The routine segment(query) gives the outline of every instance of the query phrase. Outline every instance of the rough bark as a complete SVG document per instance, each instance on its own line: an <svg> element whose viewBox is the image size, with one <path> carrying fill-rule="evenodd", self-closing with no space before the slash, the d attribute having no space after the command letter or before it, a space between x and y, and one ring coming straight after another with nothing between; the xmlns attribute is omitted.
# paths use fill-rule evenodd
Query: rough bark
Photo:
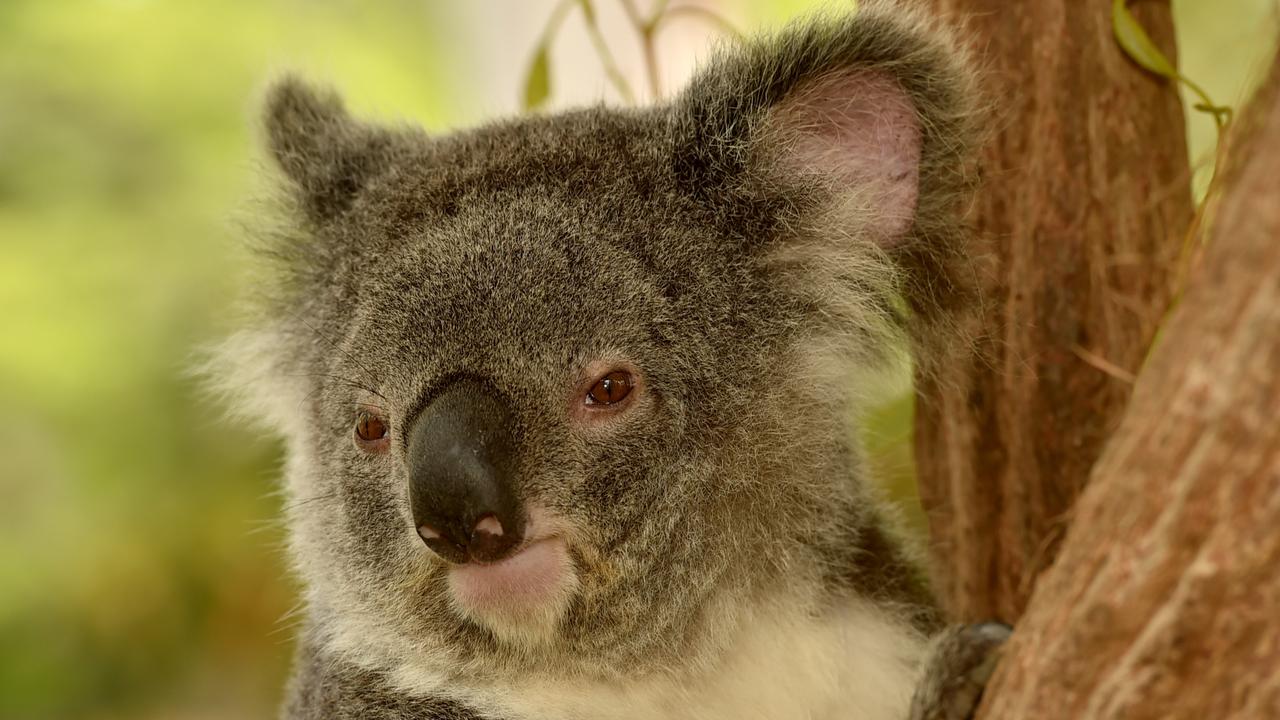
<svg viewBox="0 0 1280 720"><path fill-rule="evenodd" d="M1055 565L1042 576L984 700L983 718L1074 718L1142 720L1280 718L1280 418L1280 139L1280 62L1278 58L1228 154L1230 160L1203 257L1136 386L1130 408L1091 476Z"/></svg>
<svg viewBox="0 0 1280 720"><path fill-rule="evenodd" d="M1183 116L1176 89L1139 69L1118 49L1110 27L1110 0L1049 0L1024 4L995 0L930 0L959 19L987 73L995 135L983 159L983 187L976 209L977 228L992 242L996 277L984 300L988 334L980 343L978 358L918 383L916 450L921 496L931 526L933 571L944 602L956 619L1018 619L1036 576L1054 556L1068 512L1126 405L1132 381L1169 301L1178 252L1192 213ZM1172 57L1173 33L1168 2L1143 2L1133 8L1158 44Z"/></svg>

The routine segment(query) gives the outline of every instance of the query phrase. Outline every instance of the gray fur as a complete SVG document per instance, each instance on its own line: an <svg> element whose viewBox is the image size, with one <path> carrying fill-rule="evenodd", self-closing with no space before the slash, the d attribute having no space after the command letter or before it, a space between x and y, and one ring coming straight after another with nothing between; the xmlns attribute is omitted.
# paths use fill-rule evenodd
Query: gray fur
<svg viewBox="0 0 1280 720"><path fill-rule="evenodd" d="M395 691L376 673L339 660L326 659L314 638L305 636L301 638L296 669L284 715L295 720L332 720L336 718L358 718L362 720L400 720L407 718L438 720L479 720L479 716L455 702L438 698L409 696Z"/></svg>
<svg viewBox="0 0 1280 720"><path fill-rule="evenodd" d="M716 672L737 638L776 610L820 622L848 607L872 607L907 638L922 638L939 627L930 597L912 558L868 486L849 422L859 394L850 380L890 361L910 338L922 369L951 350L976 291L969 238L958 218L969 184L973 96L963 58L937 27L896 9L868 5L855 18L819 18L720 52L673 102L642 109L595 108L508 120L438 138L412 127L383 127L352 119L336 97L287 78L273 87L266 102L266 141L284 180L279 224L263 246L273 274L253 324L225 346L228 381L248 414L263 419L287 436L291 555L307 589L308 624L287 713L288 717L467 718L513 712L503 690L526 682L627 684ZM350 442L356 405L373 403L390 415L393 449L404 445L397 423L445 378L461 372L484 377L513 399L519 413L524 491L572 525L571 550L582 581L552 639L514 644L457 614L445 593L445 566L422 548L407 512L402 448L381 456L361 455ZM798 132L786 119L805 114L793 101L833 77L884 79L906 94L920 129L919 199L904 236L879 241L876 210L827 178L786 169ZM643 370L651 401L603 434L581 433L564 416L570 386L584 363L600 358L624 358Z"/></svg>

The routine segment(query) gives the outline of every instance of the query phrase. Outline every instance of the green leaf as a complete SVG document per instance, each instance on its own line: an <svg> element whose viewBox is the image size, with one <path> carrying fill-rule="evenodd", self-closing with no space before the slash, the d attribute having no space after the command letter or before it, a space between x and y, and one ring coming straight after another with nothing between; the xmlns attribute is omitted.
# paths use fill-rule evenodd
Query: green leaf
<svg viewBox="0 0 1280 720"><path fill-rule="evenodd" d="M1123 50L1136 62L1147 70L1172 80L1179 80L1179 72L1160 50L1127 8L1126 0L1113 0L1112 11L1113 32Z"/></svg>
<svg viewBox="0 0 1280 720"><path fill-rule="evenodd" d="M1217 105L1211 102L1203 88L1181 73L1158 48L1127 8L1126 0L1112 0L1112 19L1113 31L1118 43L1130 58L1145 69L1175 82L1183 83L1202 100L1193 107L1197 110L1212 115L1220 132L1230 122L1232 111L1230 107Z"/></svg>
<svg viewBox="0 0 1280 720"><path fill-rule="evenodd" d="M523 106L526 111L535 110L542 106L549 98L551 89L549 51L549 46L543 42L536 50L524 82Z"/></svg>

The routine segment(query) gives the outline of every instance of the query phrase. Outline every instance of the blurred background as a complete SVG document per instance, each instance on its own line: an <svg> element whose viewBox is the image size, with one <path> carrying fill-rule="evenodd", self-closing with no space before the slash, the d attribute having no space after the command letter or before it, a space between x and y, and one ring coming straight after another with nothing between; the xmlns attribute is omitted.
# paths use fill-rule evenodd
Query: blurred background
<svg viewBox="0 0 1280 720"><path fill-rule="evenodd" d="M226 0L198 3L151 0L0 0L0 398L11 419L0 424L0 719L77 718L199 719L272 717L279 701L291 651L295 589L283 564L274 479L281 451L275 440L228 423L188 372L199 351L232 328L249 258L238 240L264 176L254 122L255 103L268 78L288 67L341 88L358 114L416 121L439 133L520 109L525 76L556 0ZM1257 73L1276 27L1276 0L1175 1L1183 69L1220 103L1237 104ZM619 99L602 71L580 16L569 14L550 49L550 107ZM890 400L872 419L870 443L878 463L911 511L907 402ZM663 87L678 87L718 29L692 15L675 21L658 36ZM642 98L647 82L638 45L616 0L596 0L600 25L623 73ZM803 1L699 0L742 31L779 23L819 3ZM1215 134L1208 118L1191 117L1192 161L1210 158Z"/></svg>

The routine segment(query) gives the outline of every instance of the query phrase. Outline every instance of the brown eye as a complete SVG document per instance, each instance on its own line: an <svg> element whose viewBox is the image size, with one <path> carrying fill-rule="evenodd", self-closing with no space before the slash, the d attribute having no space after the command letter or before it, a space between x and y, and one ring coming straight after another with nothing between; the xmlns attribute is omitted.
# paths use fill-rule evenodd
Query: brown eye
<svg viewBox="0 0 1280 720"><path fill-rule="evenodd" d="M355 427L355 436L357 444L363 449L370 451L379 451L386 445L388 430L386 422L380 417L368 411L359 413Z"/></svg>
<svg viewBox="0 0 1280 720"><path fill-rule="evenodd" d="M590 389L587 394L587 403L594 405L610 405L620 402L628 396L633 387L633 380L631 374L621 370L611 372L598 380Z"/></svg>

